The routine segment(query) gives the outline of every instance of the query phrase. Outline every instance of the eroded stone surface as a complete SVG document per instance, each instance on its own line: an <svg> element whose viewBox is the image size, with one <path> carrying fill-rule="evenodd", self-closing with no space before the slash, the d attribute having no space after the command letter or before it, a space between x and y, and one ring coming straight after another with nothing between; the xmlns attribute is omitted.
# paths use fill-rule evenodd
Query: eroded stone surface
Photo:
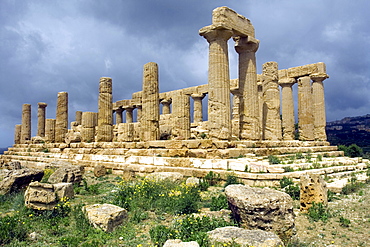
<svg viewBox="0 0 370 247"><path fill-rule="evenodd" d="M44 173L42 170L34 169L24 168L22 169L12 170L6 174L6 177L1 181L0 182L0 195L8 194L14 192L16 192L26 187L33 181L41 181L42 177L43 177Z"/></svg>
<svg viewBox="0 0 370 247"><path fill-rule="evenodd" d="M309 175L304 175L300 177L300 211L303 212L308 212L308 209L312 206L313 202L317 203L321 203L325 205L327 205L328 201L327 196L327 188L326 183L322 177L318 174L307 174Z"/></svg>

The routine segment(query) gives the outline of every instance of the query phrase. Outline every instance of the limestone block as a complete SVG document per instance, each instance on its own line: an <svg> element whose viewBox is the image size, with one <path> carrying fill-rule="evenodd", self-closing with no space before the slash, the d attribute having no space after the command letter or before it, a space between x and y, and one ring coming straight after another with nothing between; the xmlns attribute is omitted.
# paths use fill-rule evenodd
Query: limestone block
<svg viewBox="0 0 370 247"><path fill-rule="evenodd" d="M128 167L127 167L123 169L121 178L126 181L131 180L135 178L135 172L132 168Z"/></svg>
<svg viewBox="0 0 370 247"><path fill-rule="evenodd" d="M175 172L153 172L155 173L148 174L146 177L146 179L159 181L164 180L176 181L180 181L183 179L183 175L181 173Z"/></svg>
<svg viewBox="0 0 370 247"><path fill-rule="evenodd" d="M31 182L32 181L41 181L42 177L43 177L44 173L42 170L34 169L24 168L22 169L12 170L6 174L6 177L1 181L0 182L0 195L8 194L19 191L20 190L28 186Z"/></svg>
<svg viewBox="0 0 370 247"><path fill-rule="evenodd" d="M288 240L293 236L295 229L294 221L293 202L290 196L286 193L268 188L259 188L242 185L230 185L225 188L225 193L227 197L230 209L231 209L234 217L240 224L243 228L250 229L258 229L275 232L284 242Z"/></svg>
<svg viewBox="0 0 370 247"><path fill-rule="evenodd" d="M77 131L69 130L68 131L65 137L65 143L67 144L81 142L82 139L81 132Z"/></svg>
<svg viewBox="0 0 370 247"><path fill-rule="evenodd" d="M122 224L127 217L127 211L123 208L114 205L108 204L95 204L93 205L83 206L83 210L89 221L95 228L99 228L106 232L111 232L117 227Z"/></svg>
<svg viewBox="0 0 370 247"><path fill-rule="evenodd" d="M94 173L95 177L101 177L105 175L106 175L106 170L105 166L101 165L96 165L94 168Z"/></svg>
<svg viewBox="0 0 370 247"><path fill-rule="evenodd" d="M164 243L163 247L199 247L199 245L196 241L184 242L183 242L179 239L169 239Z"/></svg>
<svg viewBox="0 0 370 247"><path fill-rule="evenodd" d="M78 167L80 166L64 166L66 167L61 167L56 170L53 174L51 174L48 180L49 183L75 183L77 184L81 182L82 180L82 173L80 168Z"/></svg>
<svg viewBox="0 0 370 247"><path fill-rule="evenodd" d="M112 141L113 137L113 126L111 125L100 125L102 126L97 126L97 134L95 140L97 142L108 142Z"/></svg>
<svg viewBox="0 0 370 247"><path fill-rule="evenodd" d="M227 245L233 243L238 244L238 246L247 247L251 246L260 247L280 247L285 245L281 240L275 233L266 231L258 230L249 230L241 228L230 226L226 226L228 227L217 228L214 230L207 233L211 244L219 244L219 243Z"/></svg>
<svg viewBox="0 0 370 247"><path fill-rule="evenodd" d="M308 210L312 205L313 202L317 203L321 203L325 205L327 205L328 201L327 196L327 188L326 183L323 179L319 174L308 174L300 177L300 211L303 212L308 212Z"/></svg>
<svg viewBox="0 0 370 247"><path fill-rule="evenodd" d="M186 185L191 186L196 186L200 184L200 179L195 177L189 177L186 181Z"/></svg>

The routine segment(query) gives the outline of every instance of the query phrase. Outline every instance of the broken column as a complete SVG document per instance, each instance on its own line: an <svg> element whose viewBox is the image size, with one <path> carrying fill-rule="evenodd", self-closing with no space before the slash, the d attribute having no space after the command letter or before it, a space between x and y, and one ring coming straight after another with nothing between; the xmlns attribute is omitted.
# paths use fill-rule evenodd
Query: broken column
<svg viewBox="0 0 370 247"><path fill-rule="evenodd" d="M37 132L37 136L44 137L45 135L45 124L46 118L45 120L46 113L45 109L46 111L47 104L42 102L39 102L38 105L38 121Z"/></svg>
<svg viewBox="0 0 370 247"><path fill-rule="evenodd" d="M325 73L314 73L316 74L311 74L310 77L312 80L312 87L313 105L314 127L314 139L317 140L326 141L327 138L325 129L326 125L325 99L324 94L324 88L323 81L329 76Z"/></svg>
<svg viewBox="0 0 370 247"><path fill-rule="evenodd" d="M100 77L99 89L98 112L98 124L96 140L98 142L111 142L113 138L113 115L112 92L112 79L108 77Z"/></svg>
<svg viewBox="0 0 370 247"><path fill-rule="evenodd" d="M208 85L208 125L210 138L215 139L228 140L231 136L230 96L230 77L229 72L228 49L227 42L233 34L232 30L221 26L212 25L200 29L199 34L208 40L209 46Z"/></svg>
<svg viewBox="0 0 370 247"><path fill-rule="evenodd" d="M75 121L77 125L81 125L82 123L82 111L76 111L75 120Z"/></svg>
<svg viewBox="0 0 370 247"><path fill-rule="evenodd" d="M194 123L202 122L203 120L202 103L203 97L204 99L204 94L192 94L191 96L194 101L194 105L193 109L194 113L193 119Z"/></svg>
<svg viewBox="0 0 370 247"><path fill-rule="evenodd" d="M181 91L177 91L174 96L173 99L173 118L172 116L173 122L172 135L175 139L186 140L190 138L190 100L189 96L185 94Z"/></svg>
<svg viewBox="0 0 370 247"><path fill-rule="evenodd" d="M256 58L255 54L259 46L259 40L249 36L245 37L236 36L234 37L235 45L235 49L239 55L239 90L242 97L240 97L240 135L242 139L249 140L260 140L260 131L258 107L258 90L256 68Z"/></svg>
<svg viewBox="0 0 370 247"><path fill-rule="evenodd" d="M46 119L45 126L45 138L47 142L51 143L55 142L55 130L56 120L54 119Z"/></svg>
<svg viewBox="0 0 370 247"><path fill-rule="evenodd" d="M309 141L314 140L314 122L313 111L312 96L311 81L309 76L305 76L298 79L298 115L299 135L299 139L305 141Z"/></svg>
<svg viewBox="0 0 370 247"><path fill-rule="evenodd" d="M280 113L280 93L278 85L278 64L275 62L268 62L263 65L263 76L262 74L263 82L263 97L264 101L263 106L263 122L262 129L263 140L274 140L274 141L282 139L282 135Z"/></svg>
<svg viewBox="0 0 370 247"><path fill-rule="evenodd" d="M295 83L295 79L286 77L286 78L279 79L279 85L281 86L282 96L282 120L283 136L283 140L294 140L295 127L294 106L293 92L292 87Z"/></svg>
<svg viewBox="0 0 370 247"><path fill-rule="evenodd" d="M26 141L31 140L31 105L29 104L23 104L22 109L22 117L21 132L21 136L20 143L25 143Z"/></svg>
<svg viewBox="0 0 370 247"><path fill-rule="evenodd" d="M159 96L158 73L158 66L155 62L150 62L144 65L143 74L143 79L142 102L142 110L140 118L141 128L141 140L146 141L159 140Z"/></svg>
<svg viewBox="0 0 370 247"><path fill-rule="evenodd" d="M317 203L321 203L326 206L328 204L327 193L327 188L326 183L322 177L318 174L308 174L306 175L302 175L300 178L300 211L303 212L308 212L309 208L311 208L313 204L314 201L317 205Z"/></svg>
<svg viewBox="0 0 370 247"><path fill-rule="evenodd" d="M16 144L20 144L21 142L20 143L21 137L21 125L19 124L17 125L15 125L14 138L14 143Z"/></svg>
<svg viewBox="0 0 370 247"><path fill-rule="evenodd" d="M96 117L96 113L94 112L83 112L82 114L82 118L81 141L84 142L94 142L95 138L95 128L97 124Z"/></svg>
<svg viewBox="0 0 370 247"><path fill-rule="evenodd" d="M55 131L55 142L60 143L66 142L65 141L65 136L68 131L68 93L66 92L60 92L58 93L57 102L56 114Z"/></svg>

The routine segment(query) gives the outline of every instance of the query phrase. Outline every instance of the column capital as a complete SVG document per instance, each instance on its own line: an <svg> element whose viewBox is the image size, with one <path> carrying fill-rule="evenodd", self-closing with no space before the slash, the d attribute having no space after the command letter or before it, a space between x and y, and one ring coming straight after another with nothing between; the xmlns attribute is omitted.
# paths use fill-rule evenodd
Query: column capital
<svg viewBox="0 0 370 247"><path fill-rule="evenodd" d="M202 99L206 96L204 94L200 93L201 94L195 93L190 95L192 96L191 97L194 99Z"/></svg>
<svg viewBox="0 0 370 247"><path fill-rule="evenodd" d="M131 111L133 111L134 107L135 106L123 106L122 109L128 112Z"/></svg>
<svg viewBox="0 0 370 247"><path fill-rule="evenodd" d="M115 112L117 113L121 113L125 110L124 109L120 107L116 109Z"/></svg>
<svg viewBox="0 0 370 247"><path fill-rule="evenodd" d="M315 74L310 74L311 81L312 79L314 82L321 81L321 82L330 77L325 73L313 73Z"/></svg>
<svg viewBox="0 0 370 247"><path fill-rule="evenodd" d="M258 50L259 46L259 40L249 36L248 37L234 36L233 39L235 42L235 49L237 53L248 52L255 52Z"/></svg>
<svg viewBox="0 0 370 247"><path fill-rule="evenodd" d="M47 104L43 102L39 102L38 105L39 108L43 108L47 107Z"/></svg>
<svg viewBox="0 0 370 247"><path fill-rule="evenodd" d="M201 28L199 31L199 35L202 36L210 43L216 40L222 40L226 41L230 39L232 37L233 33L232 29L227 28L220 25L212 25Z"/></svg>
<svg viewBox="0 0 370 247"><path fill-rule="evenodd" d="M171 104L172 103L172 99L168 98L170 99L163 99L159 102L162 104Z"/></svg>
<svg viewBox="0 0 370 247"><path fill-rule="evenodd" d="M289 86L290 87L296 83L296 82L295 78L291 78L287 77L289 78L283 78L279 79L278 83L281 87L285 87Z"/></svg>

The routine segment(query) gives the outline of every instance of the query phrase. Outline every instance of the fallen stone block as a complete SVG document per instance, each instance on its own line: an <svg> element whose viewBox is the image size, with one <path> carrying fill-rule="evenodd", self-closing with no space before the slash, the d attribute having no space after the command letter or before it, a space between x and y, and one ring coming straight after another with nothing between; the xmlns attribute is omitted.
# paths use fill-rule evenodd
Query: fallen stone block
<svg viewBox="0 0 370 247"><path fill-rule="evenodd" d="M8 194L19 191L20 190L27 187L31 182L32 181L41 181L42 178L44 174L45 173L41 170L25 168L24 169L12 170L8 172L2 181L0 181L0 195Z"/></svg>
<svg viewBox="0 0 370 247"><path fill-rule="evenodd" d="M199 247L199 244L195 241L187 242L183 242L179 239L169 239L164 243L163 247Z"/></svg>
<svg viewBox="0 0 370 247"><path fill-rule="evenodd" d="M95 228L99 228L106 232L111 232L117 227L122 224L127 217L127 211L123 208L110 204L93 204L95 205L83 206L83 210L89 221Z"/></svg>

